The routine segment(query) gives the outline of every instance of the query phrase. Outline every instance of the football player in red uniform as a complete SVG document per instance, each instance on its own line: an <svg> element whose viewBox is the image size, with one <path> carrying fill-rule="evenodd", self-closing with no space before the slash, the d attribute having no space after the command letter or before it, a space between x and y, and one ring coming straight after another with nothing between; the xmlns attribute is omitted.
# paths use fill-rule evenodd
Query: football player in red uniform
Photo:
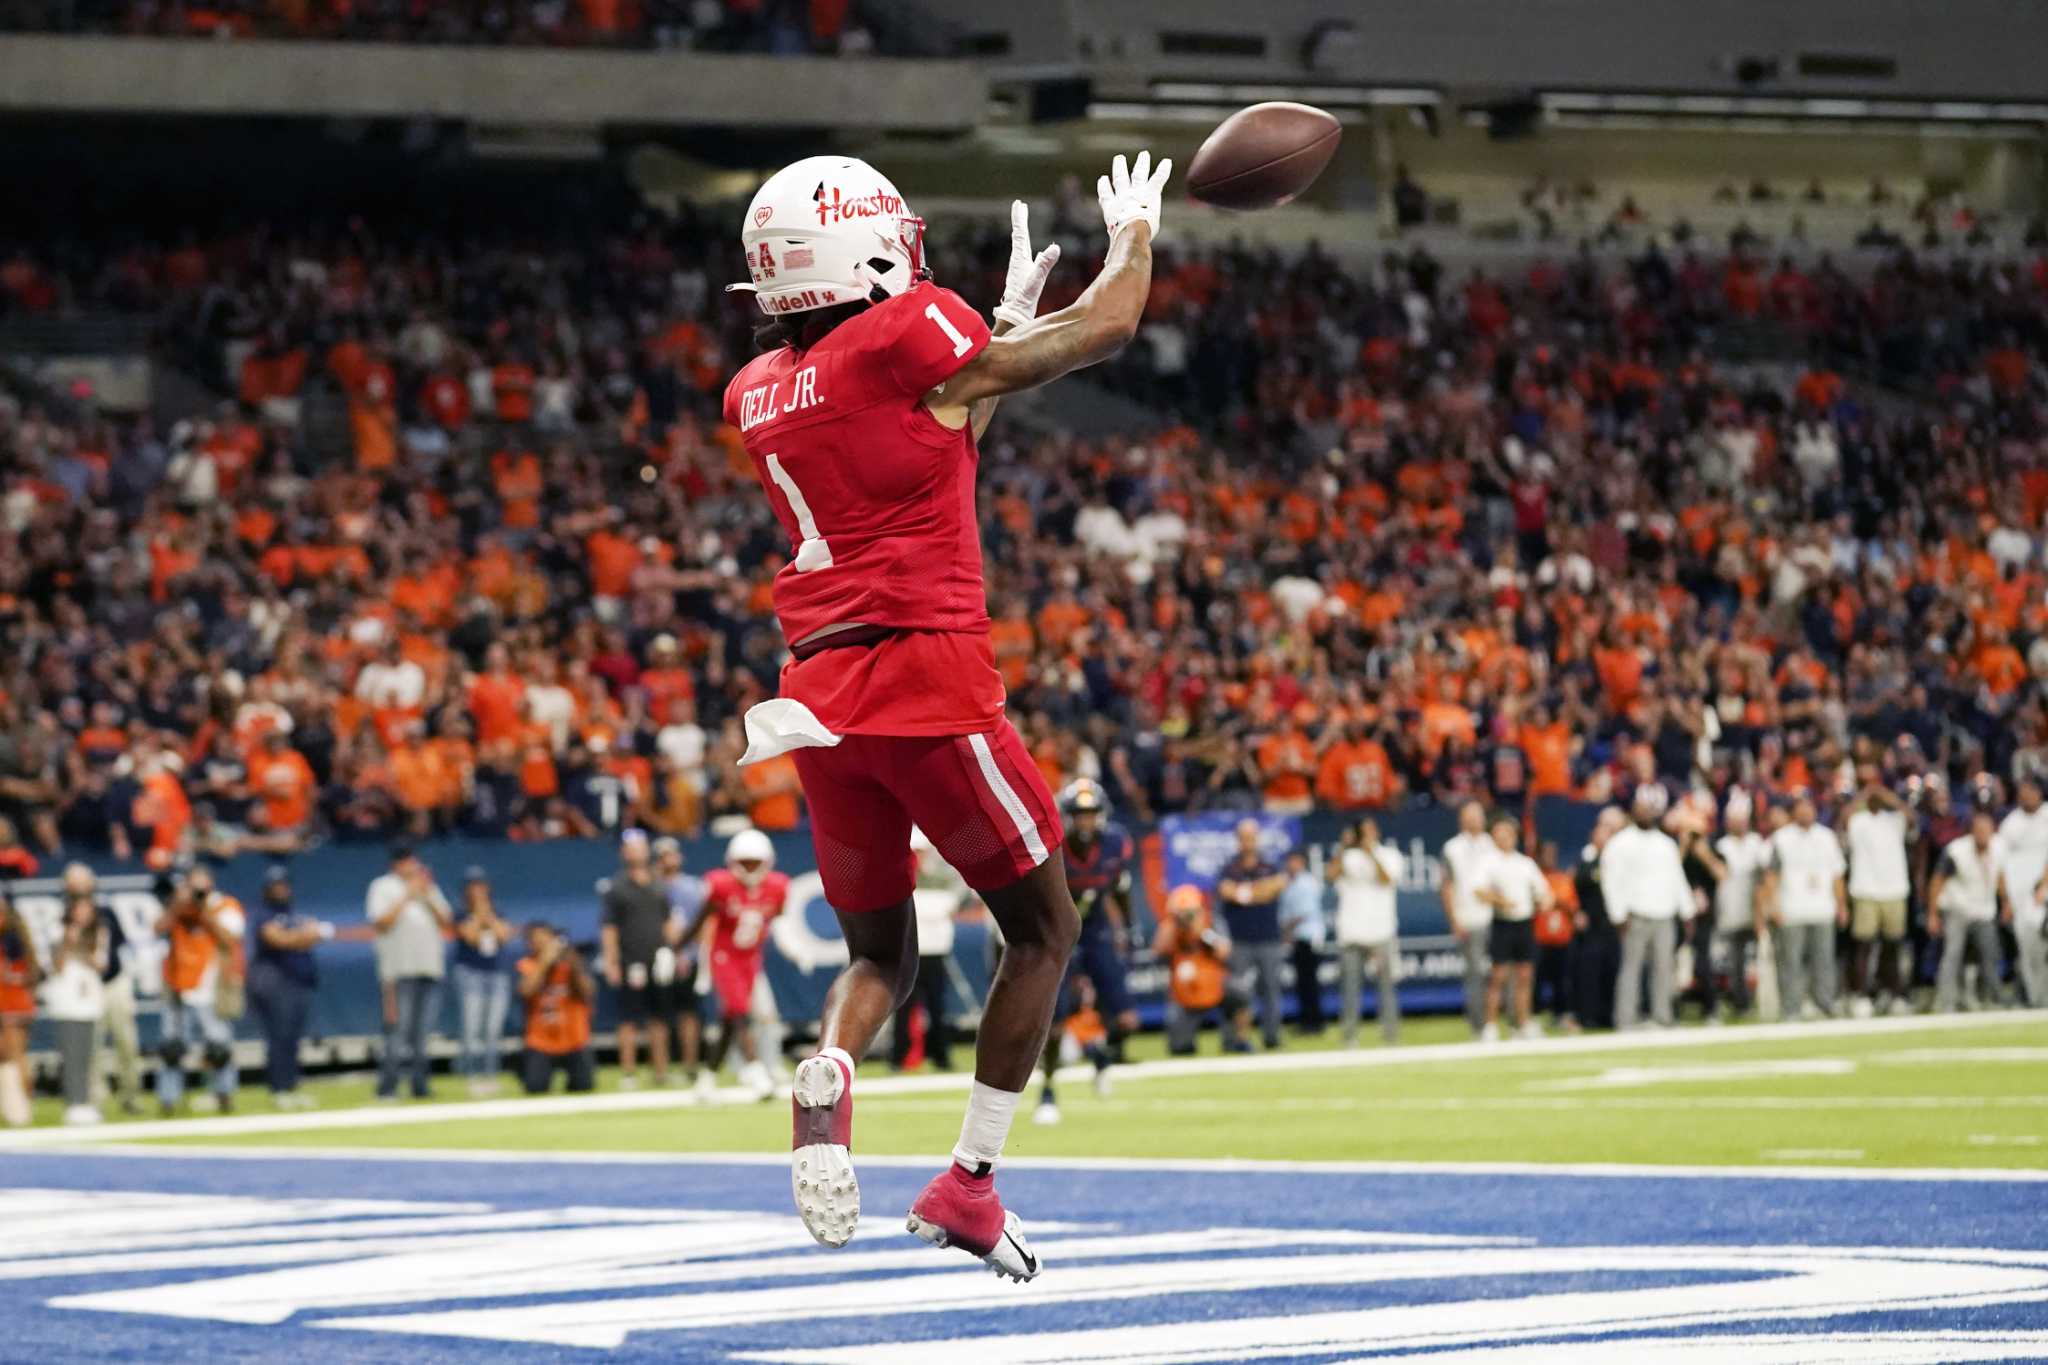
<svg viewBox="0 0 2048 1365"><path fill-rule="evenodd" d="M908 1227L931 1244L959 1246L1020 1281L1037 1275L1039 1263L993 1189L993 1171L1042 1044L1078 924L1057 853L1063 836L1052 796L1004 713L1005 690L992 654L975 508L976 440L998 401L1109 357L1133 337L1150 289L1151 247L1170 164L1140 153L1133 168L1120 156L1097 185L1110 240L1103 270L1071 307L1036 318L1037 300L1058 249L1031 253L1022 204L1014 206L1012 260L994 331L956 294L930 281L922 256L923 223L875 168L843 156L812 157L780 170L754 195L742 231L753 293L769 320L759 335L765 349L727 387L724 415L738 430L793 552L774 582L774 605L790 650L778 696L747 713L748 762L793 752L807 800L819 870L851 957L824 1003L820 1052L800 1065L793 1084L793 1194L807 1229L828 1247L851 1239L860 1206L850 1159L852 1067L913 986L917 963L910 828L916 824L989 906L1009 945L982 1014L974 1082L953 1163L912 1204Z"/></svg>
<svg viewBox="0 0 2048 1365"><path fill-rule="evenodd" d="M769 925L784 909L791 878L773 870L775 848L760 830L748 829L735 834L728 844L725 867L706 875L704 901L696 917L682 933L676 948L683 951L709 925L708 969L722 1027L700 1083L716 1076L735 1037L742 1055L738 1080L765 1100L773 1094L773 1081L750 1026L752 1002L762 966L762 957Z"/></svg>

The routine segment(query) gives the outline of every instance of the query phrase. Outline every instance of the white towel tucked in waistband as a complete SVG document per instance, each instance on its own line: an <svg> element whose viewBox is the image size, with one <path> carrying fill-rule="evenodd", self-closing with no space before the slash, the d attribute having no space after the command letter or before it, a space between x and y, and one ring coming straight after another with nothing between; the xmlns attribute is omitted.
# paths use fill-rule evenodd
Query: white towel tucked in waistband
<svg viewBox="0 0 2048 1365"><path fill-rule="evenodd" d="M802 747L835 747L841 742L842 736L829 731L804 703L788 698L775 698L755 705L744 714L744 725L748 746L738 763L744 767Z"/></svg>

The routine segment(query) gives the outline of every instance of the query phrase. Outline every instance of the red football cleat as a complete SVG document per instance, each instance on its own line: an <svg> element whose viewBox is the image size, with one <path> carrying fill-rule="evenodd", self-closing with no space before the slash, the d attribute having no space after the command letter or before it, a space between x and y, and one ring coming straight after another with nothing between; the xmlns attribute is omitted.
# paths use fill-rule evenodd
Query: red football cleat
<svg viewBox="0 0 2048 1365"><path fill-rule="evenodd" d="M824 1246L837 1248L851 1240L860 1214L859 1192L850 1157L852 1115L851 1070L836 1058L821 1054L806 1059L797 1067L792 1088L793 1137L792 1188L797 1209L807 1230Z"/></svg>
<svg viewBox="0 0 2048 1365"><path fill-rule="evenodd" d="M994 1188L993 1175L973 1176L956 1163L933 1179L915 1201L907 1217L907 1230L934 1246L956 1246L983 1260L997 1274L1022 1283L1037 1277L1042 1262L1031 1252L1016 1214L1005 1210Z"/></svg>

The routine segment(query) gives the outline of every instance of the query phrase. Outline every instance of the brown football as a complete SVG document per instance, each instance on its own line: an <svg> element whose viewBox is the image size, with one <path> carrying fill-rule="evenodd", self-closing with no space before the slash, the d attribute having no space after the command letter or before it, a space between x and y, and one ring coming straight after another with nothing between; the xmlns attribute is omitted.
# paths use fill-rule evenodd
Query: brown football
<svg viewBox="0 0 2048 1365"><path fill-rule="evenodd" d="M1193 158L1185 180L1190 197L1215 206L1240 210L1269 208L1288 202L1310 187L1335 153L1342 131L1338 120L1322 109L1294 102L1268 102L1249 106L1228 117L1208 136Z"/></svg>

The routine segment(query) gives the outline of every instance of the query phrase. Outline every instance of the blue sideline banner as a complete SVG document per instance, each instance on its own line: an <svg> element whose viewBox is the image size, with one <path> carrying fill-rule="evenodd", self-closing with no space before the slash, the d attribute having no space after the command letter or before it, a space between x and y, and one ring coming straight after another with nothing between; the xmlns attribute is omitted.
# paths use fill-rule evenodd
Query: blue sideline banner
<svg viewBox="0 0 2048 1365"><path fill-rule="evenodd" d="M466 868L484 869L500 913L516 925L536 918L554 923L594 958L598 931L597 883L618 870L617 845L610 840L515 843L453 839L426 843L418 849L451 902L457 902ZM1396 844L1408 863L1397 901L1402 939L1401 985L1404 1008L1427 1009L1454 1003L1462 965L1441 908L1442 845L1455 831L1455 815L1442 807L1421 806L1378 814L1382 837ZM795 1026L815 1021L827 986L847 957L833 911L825 899L806 830L773 836L779 866L794 877L787 908L772 930L766 970L782 1015ZM1276 862L1289 848L1308 847L1317 872L1349 820L1321 811L1298 817L1236 811L1167 818L1159 827L1167 886L1190 880L1209 889L1235 849L1235 826L1248 817L1260 825L1262 850ZM342 925L362 925L367 885L389 867L383 846L337 843L287 859L299 911ZM315 1039L378 1034L381 1008L371 944L343 941L318 949L320 980L310 1026ZM133 971L141 996L145 1042L155 1033L163 949L153 930L160 909L152 876L128 864L99 859L100 890L133 946ZM959 925L951 979L957 1011L977 1010L991 975L990 937L985 919ZM1144 951L1154 919L1143 878L1134 890L1134 942L1141 945L1129 982L1144 1017L1155 1022L1163 1009L1164 975ZM47 876L13 882L13 897L45 954L60 912L59 881ZM1559 842L1568 863L1574 860L1596 808L1554 799L1537 806L1538 832ZM218 867L219 886L253 908L268 860L249 856ZM706 837L685 842L686 867L699 874L721 865L724 839ZM610 1028L614 1001L604 991L597 1018L600 1030ZM442 1031L455 1029L454 1001L443 1001ZM1134 826L1140 840L1153 831ZM1335 985L1332 964L1324 983ZM253 1021L240 1030L253 1037Z"/></svg>
<svg viewBox="0 0 2048 1365"><path fill-rule="evenodd" d="M1219 811L1166 817L1159 825L1168 887L1191 883L1212 892L1225 866L1238 855L1237 828L1246 821L1258 826L1260 855L1276 865L1302 843L1302 819L1256 812Z"/></svg>

